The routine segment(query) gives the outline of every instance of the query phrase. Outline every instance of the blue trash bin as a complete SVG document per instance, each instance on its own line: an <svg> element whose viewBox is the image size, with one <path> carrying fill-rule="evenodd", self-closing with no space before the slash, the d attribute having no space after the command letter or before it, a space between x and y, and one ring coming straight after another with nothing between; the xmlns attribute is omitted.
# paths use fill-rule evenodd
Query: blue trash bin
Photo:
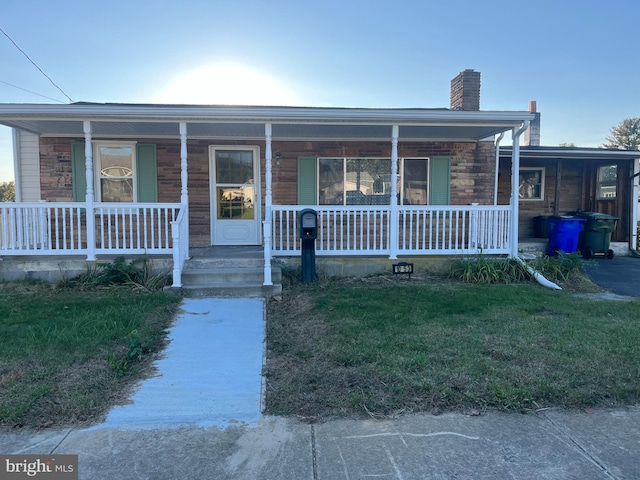
<svg viewBox="0 0 640 480"><path fill-rule="evenodd" d="M578 243L581 230L586 219L569 216L553 216L548 218L548 229L549 233L548 252L548 256L553 257L560 251L567 253L572 253L578 251Z"/></svg>

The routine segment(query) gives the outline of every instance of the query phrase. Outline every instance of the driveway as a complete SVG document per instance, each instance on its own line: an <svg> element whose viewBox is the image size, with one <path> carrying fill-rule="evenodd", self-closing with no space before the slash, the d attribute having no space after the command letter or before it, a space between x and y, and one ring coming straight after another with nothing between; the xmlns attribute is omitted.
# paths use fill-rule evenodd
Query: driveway
<svg viewBox="0 0 640 480"><path fill-rule="evenodd" d="M640 257L630 256L619 256L610 260L603 258L597 258L588 262L588 264L585 268L585 272L592 281L598 285L618 295L634 297L640 298Z"/></svg>

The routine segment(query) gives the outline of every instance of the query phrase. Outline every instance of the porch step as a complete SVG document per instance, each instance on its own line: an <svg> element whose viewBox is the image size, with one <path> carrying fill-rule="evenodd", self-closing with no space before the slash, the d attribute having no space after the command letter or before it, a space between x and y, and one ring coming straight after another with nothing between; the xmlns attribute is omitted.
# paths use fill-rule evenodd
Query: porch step
<svg viewBox="0 0 640 480"><path fill-rule="evenodd" d="M254 297L274 295L281 293L282 289L281 281L282 275L280 267L273 265L271 279L273 285L263 286L264 266L264 259L260 256L243 254L242 251L232 250L226 251L228 255L222 254L220 250L216 249L216 256L198 255L193 257L185 263L182 274L182 293L188 297Z"/></svg>

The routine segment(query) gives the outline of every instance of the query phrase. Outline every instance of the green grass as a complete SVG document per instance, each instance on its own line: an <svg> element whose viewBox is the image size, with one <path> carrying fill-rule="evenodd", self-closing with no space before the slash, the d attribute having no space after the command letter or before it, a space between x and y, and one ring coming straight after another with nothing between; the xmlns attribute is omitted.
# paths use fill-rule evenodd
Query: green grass
<svg viewBox="0 0 640 480"><path fill-rule="evenodd" d="M363 286L328 283L294 290L280 301L269 304L267 379L267 409L272 414L293 414L311 418L367 412L372 415L387 415L404 411L433 411L494 408L505 410L535 409L552 406L564 407L613 406L637 403L640 399L640 302L616 302L579 298L566 291L552 291L530 283L487 285L440 282L433 284L398 282L383 284L371 282Z"/></svg>
<svg viewBox="0 0 640 480"><path fill-rule="evenodd" d="M147 364L146 360L162 346L166 329L170 323L179 298L158 293L141 293L124 288L116 288L79 292L75 290L57 289L45 284L5 283L0 285L0 300L4 308L0 311L0 425L37 427L96 421L115 401L120 399Z"/></svg>

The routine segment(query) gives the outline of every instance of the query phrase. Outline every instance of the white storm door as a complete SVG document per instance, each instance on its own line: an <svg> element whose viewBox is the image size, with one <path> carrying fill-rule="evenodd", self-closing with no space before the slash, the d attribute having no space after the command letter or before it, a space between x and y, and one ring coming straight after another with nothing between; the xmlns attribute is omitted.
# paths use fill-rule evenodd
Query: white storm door
<svg viewBox="0 0 640 480"><path fill-rule="evenodd" d="M211 236L213 245L261 245L261 217L259 155L259 149L255 147L212 147L210 148L211 174L211 199L212 215Z"/></svg>

